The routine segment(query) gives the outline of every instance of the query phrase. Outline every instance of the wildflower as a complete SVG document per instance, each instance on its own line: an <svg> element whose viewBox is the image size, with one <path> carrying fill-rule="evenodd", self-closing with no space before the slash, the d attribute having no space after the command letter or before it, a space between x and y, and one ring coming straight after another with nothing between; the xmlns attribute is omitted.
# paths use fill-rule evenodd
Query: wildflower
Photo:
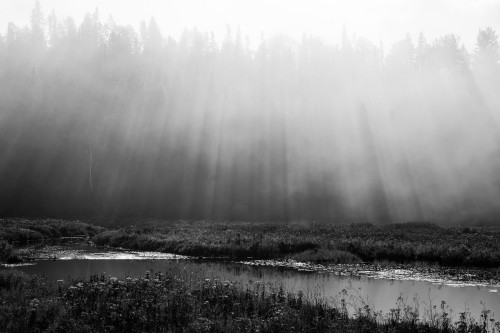
<svg viewBox="0 0 500 333"><path fill-rule="evenodd" d="M29 302L30 307L37 307L39 305L40 301L36 298L34 298L34 299L30 301L30 304Z"/></svg>

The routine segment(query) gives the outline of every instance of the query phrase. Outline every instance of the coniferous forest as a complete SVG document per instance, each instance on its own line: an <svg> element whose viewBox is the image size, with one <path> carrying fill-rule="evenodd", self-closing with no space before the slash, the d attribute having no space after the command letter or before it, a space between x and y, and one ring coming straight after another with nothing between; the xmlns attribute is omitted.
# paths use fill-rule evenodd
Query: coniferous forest
<svg viewBox="0 0 500 333"><path fill-rule="evenodd" d="M43 12L38 2L32 10L29 26L8 25L0 37L0 216L116 217L154 217L170 219L377 221L491 222L500 216L498 201L500 193L500 75L498 34L489 27L478 29L476 45L466 48L457 35L449 34L433 40L401 33L402 40L390 46L352 35L346 30L331 33L343 36L338 46L308 34L297 40L284 35L265 36L254 46L242 30L230 26L223 37L189 27L177 40L161 31L153 18L141 24L139 30L100 17L98 10L86 15L82 22Z"/></svg>

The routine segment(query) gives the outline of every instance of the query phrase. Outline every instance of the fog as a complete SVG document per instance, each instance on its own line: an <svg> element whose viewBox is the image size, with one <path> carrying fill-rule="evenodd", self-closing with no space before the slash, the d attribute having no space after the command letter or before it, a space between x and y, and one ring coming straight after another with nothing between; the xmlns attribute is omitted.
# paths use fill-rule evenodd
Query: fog
<svg viewBox="0 0 500 333"><path fill-rule="evenodd" d="M411 36L402 31L400 40L390 45L360 37L347 29L338 31L338 44L308 33L298 38L281 32L252 41L243 29L229 25L221 35L187 26L177 39L161 29L155 18L143 22L138 29L101 18L98 11L92 11L81 21L45 13L36 5L27 26L10 23L0 38L0 210L1 216L130 217L181 219L276 220L315 220L331 222L373 222L432 221L442 223L496 223L500 214L500 94L499 35L489 26L471 28L477 39L471 47L466 47L458 35L450 33L428 40L424 34Z"/></svg>

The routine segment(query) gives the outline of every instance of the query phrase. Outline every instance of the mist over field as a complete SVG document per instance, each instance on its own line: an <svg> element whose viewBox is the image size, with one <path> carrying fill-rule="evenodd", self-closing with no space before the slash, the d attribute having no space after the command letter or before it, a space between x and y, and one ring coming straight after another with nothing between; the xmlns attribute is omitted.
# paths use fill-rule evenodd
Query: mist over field
<svg viewBox="0 0 500 333"><path fill-rule="evenodd" d="M154 18L144 21L138 29L102 18L93 10L80 21L43 12L38 2L32 10L30 24L22 27L10 22L0 37L0 216L135 217L182 219L367 221L381 223L408 221L432 221L442 223L498 223L500 215L500 54L498 32L486 26L470 28L478 34L474 45L465 46L458 35L452 33L428 40L425 35L411 36L402 31L400 40L390 45L356 36L346 28L337 32L341 42L336 44L305 33L300 39L282 33L263 37L257 42L249 40L244 30L229 25L222 36L187 26L180 38L171 37Z"/></svg>

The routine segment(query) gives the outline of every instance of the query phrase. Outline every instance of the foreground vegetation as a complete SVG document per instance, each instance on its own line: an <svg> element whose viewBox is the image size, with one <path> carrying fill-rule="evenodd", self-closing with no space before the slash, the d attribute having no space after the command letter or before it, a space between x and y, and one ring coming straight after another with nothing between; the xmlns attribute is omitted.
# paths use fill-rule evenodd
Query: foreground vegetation
<svg viewBox="0 0 500 333"><path fill-rule="evenodd" d="M332 224L298 223L285 224L251 223L177 222L179 223L151 223L145 226L128 226L105 231L92 238L97 245L116 247L138 250L159 251L186 255L199 256L242 258L252 257L261 259L278 258L289 258L320 263L340 263L371 262L377 260L388 260L400 262L410 262L421 261L438 263L447 266L480 267L500 268L500 227L444 227L429 223L409 223L378 226L369 224L336 225Z"/></svg>
<svg viewBox="0 0 500 333"><path fill-rule="evenodd" d="M444 303L439 310L435 306L425 310L419 310L419 303L408 304L402 299L397 300L393 309L387 314L376 312L363 302L355 303L344 293L335 301L328 303L322 299L306 299L302 293L293 294L279 287L254 282L243 286L226 281L204 279L200 276L194 277L188 272L171 272L167 274L146 272L145 277L120 279L113 277L93 276L87 281L59 281L51 283L37 276L27 276L14 271L0 271L0 331L5 332L221 332L442 332L499 332L500 323L491 318L489 311L484 310L478 322L467 313L461 313L458 318L452 318Z"/></svg>

